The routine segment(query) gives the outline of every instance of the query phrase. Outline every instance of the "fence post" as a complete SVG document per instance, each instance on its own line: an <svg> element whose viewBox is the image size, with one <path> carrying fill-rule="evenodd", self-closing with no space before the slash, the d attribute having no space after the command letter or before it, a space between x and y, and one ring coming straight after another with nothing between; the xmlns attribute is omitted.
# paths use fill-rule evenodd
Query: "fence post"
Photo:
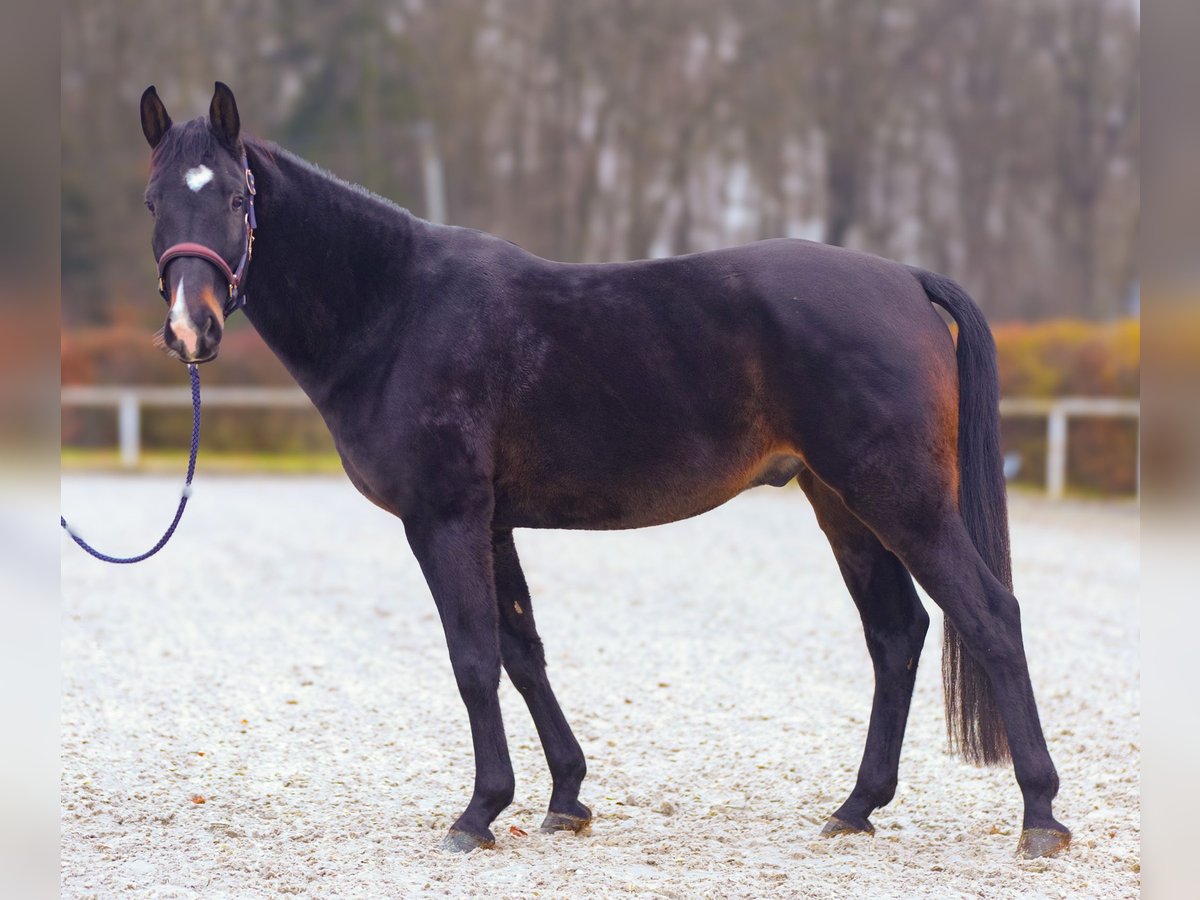
<svg viewBox="0 0 1200 900"><path fill-rule="evenodd" d="M1141 496L1141 457L1142 441L1140 421L1140 414L1136 420L1137 425L1136 444L1135 471L1135 486L1137 502L1140 504Z"/></svg>
<svg viewBox="0 0 1200 900"><path fill-rule="evenodd" d="M416 125L425 195L425 216L433 223L444 224L447 218L444 176L433 123L429 120L422 120Z"/></svg>
<svg viewBox="0 0 1200 900"><path fill-rule="evenodd" d="M1062 404L1056 403L1050 409L1047 418L1046 484L1048 494L1051 499L1058 500L1063 497L1065 488L1067 459L1067 414Z"/></svg>
<svg viewBox="0 0 1200 900"><path fill-rule="evenodd" d="M136 468L139 462L140 448L140 407L138 395L133 391L124 391L120 396L118 408L118 430L121 465L126 468Z"/></svg>

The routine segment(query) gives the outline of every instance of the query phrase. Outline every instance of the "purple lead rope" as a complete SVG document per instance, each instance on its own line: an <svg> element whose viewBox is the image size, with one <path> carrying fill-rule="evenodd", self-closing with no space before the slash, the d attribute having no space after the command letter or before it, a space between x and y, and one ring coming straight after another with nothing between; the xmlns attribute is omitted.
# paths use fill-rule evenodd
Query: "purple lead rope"
<svg viewBox="0 0 1200 900"><path fill-rule="evenodd" d="M200 415L201 411L200 384L197 366L193 364L188 366L191 384L193 411L193 425L189 460L184 488L174 517L166 531L157 543L149 550L139 555L124 558L110 556L95 549L82 538L71 530L64 517L60 516L60 525L76 544L92 556L102 561L117 564L128 564L140 562L156 554L168 543L180 521L191 494L191 485L195 471L200 433Z"/></svg>

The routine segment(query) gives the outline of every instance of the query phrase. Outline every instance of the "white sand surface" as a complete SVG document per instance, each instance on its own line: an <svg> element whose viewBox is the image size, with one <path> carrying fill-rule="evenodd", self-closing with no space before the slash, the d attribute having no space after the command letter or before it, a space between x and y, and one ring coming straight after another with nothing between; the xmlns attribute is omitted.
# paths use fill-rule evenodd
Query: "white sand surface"
<svg viewBox="0 0 1200 900"><path fill-rule="evenodd" d="M1029 659L1046 734L1063 783L1055 811L1076 837L1065 857L1027 862L1015 857L1022 803L1010 769L975 769L946 753L939 672L940 616L936 610L917 684L895 801L875 814L876 836L819 839L816 832L851 789L865 734L873 679L857 616L801 491L760 488L707 515L666 527L621 533L517 532L557 695L589 759L582 797L596 816L590 836L538 834L550 783L535 731L518 695L505 680L500 691L517 779L516 800L494 823L498 847L459 858L438 851L439 841L468 800L472 775L469 735L431 600L398 522L367 503L342 479L205 477L202 465L196 494L175 540L158 558L134 567L102 566L63 540L62 890L65 897L743 896L1134 897L1140 886L1138 524L1133 505L1013 499L1014 560ZM154 540L178 497L176 479L74 475L63 482L63 507L82 533L113 553L140 551Z"/></svg>

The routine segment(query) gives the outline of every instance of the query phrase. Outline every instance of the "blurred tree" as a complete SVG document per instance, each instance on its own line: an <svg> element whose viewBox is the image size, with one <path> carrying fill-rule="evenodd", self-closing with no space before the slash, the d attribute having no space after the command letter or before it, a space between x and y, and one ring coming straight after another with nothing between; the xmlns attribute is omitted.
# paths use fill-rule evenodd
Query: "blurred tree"
<svg viewBox="0 0 1200 900"><path fill-rule="evenodd" d="M1101 294L1099 283L1105 275L1131 276L1129 269L1116 274L1100 266L1103 207L1114 181L1129 173L1130 150L1138 129L1138 33L1127 6L1101 0L1066 0L1039 11L1043 44L1052 59L1056 78L1051 122L1055 168L1049 180L1057 192L1054 215L1066 265L1061 289L1077 305L1073 311L1094 315L1117 315L1126 284Z"/></svg>
<svg viewBox="0 0 1200 900"><path fill-rule="evenodd" d="M146 4L123 0L66 0L62 30L63 304L66 327L115 321L117 307L133 308L152 327L162 311L146 298L154 274L141 198L147 158L137 119L137 97L154 82L176 118L205 112L214 78L232 84L247 128L425 215L419 134L432 128L445 177L449 221L499 233L546 257L593 261L686 252L779 235L814 237L928 265L961 279L995 319L1117 316L1134 278L1138 198L1138 11L1126 0L818 0L374 0L336 5L309 0L199 0Z"/></svg>

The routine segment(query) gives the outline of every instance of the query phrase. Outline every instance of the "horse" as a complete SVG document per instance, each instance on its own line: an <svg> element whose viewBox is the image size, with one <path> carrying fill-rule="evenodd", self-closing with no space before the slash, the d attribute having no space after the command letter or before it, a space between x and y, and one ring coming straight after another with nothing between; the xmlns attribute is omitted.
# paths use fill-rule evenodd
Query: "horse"
<svg viewBox="0 0 1200 900"><path fill-rule="evenodd" d="M468 713L475 768L472 798L442 842L446 850L466 852L495 845L490 824L513 799L515 784L497 694L502 667L523 698L538 732L553 783L543 830L586 832L593 813L578 799L587 764L547 677L545 655L512 532L517 528L626 529L668 523L708 511L753 486L798 483L814 510L861 618L876 681L865 747L853 790L822 827L822 835L873 834L870 816L893 799L906 720L929 618L914 588L914 578L946 614L942 667L949 746L977 765L1011 761L1025 807L1018 852L1029 858L1059 853L1071 836L1051 810L1060 783L1039 722L1012 584L1006 500L999 440L997 364L993 336L976 303L950 278L864 253L800 240L780 239L668 258L601 264L547 261L487 232L429 222L268 142L242 135L234 93L217 81L207 116L174 124L153 85L140 98L141 127L153 153L145 201L153 218L152 245L169 311L160 336L168 352L190 365L216 359L226 318L239 307L324 418L350 481L367 499L400 519L440 616L454 678ZM956 338L935 305L957 322Z"/></svg>

